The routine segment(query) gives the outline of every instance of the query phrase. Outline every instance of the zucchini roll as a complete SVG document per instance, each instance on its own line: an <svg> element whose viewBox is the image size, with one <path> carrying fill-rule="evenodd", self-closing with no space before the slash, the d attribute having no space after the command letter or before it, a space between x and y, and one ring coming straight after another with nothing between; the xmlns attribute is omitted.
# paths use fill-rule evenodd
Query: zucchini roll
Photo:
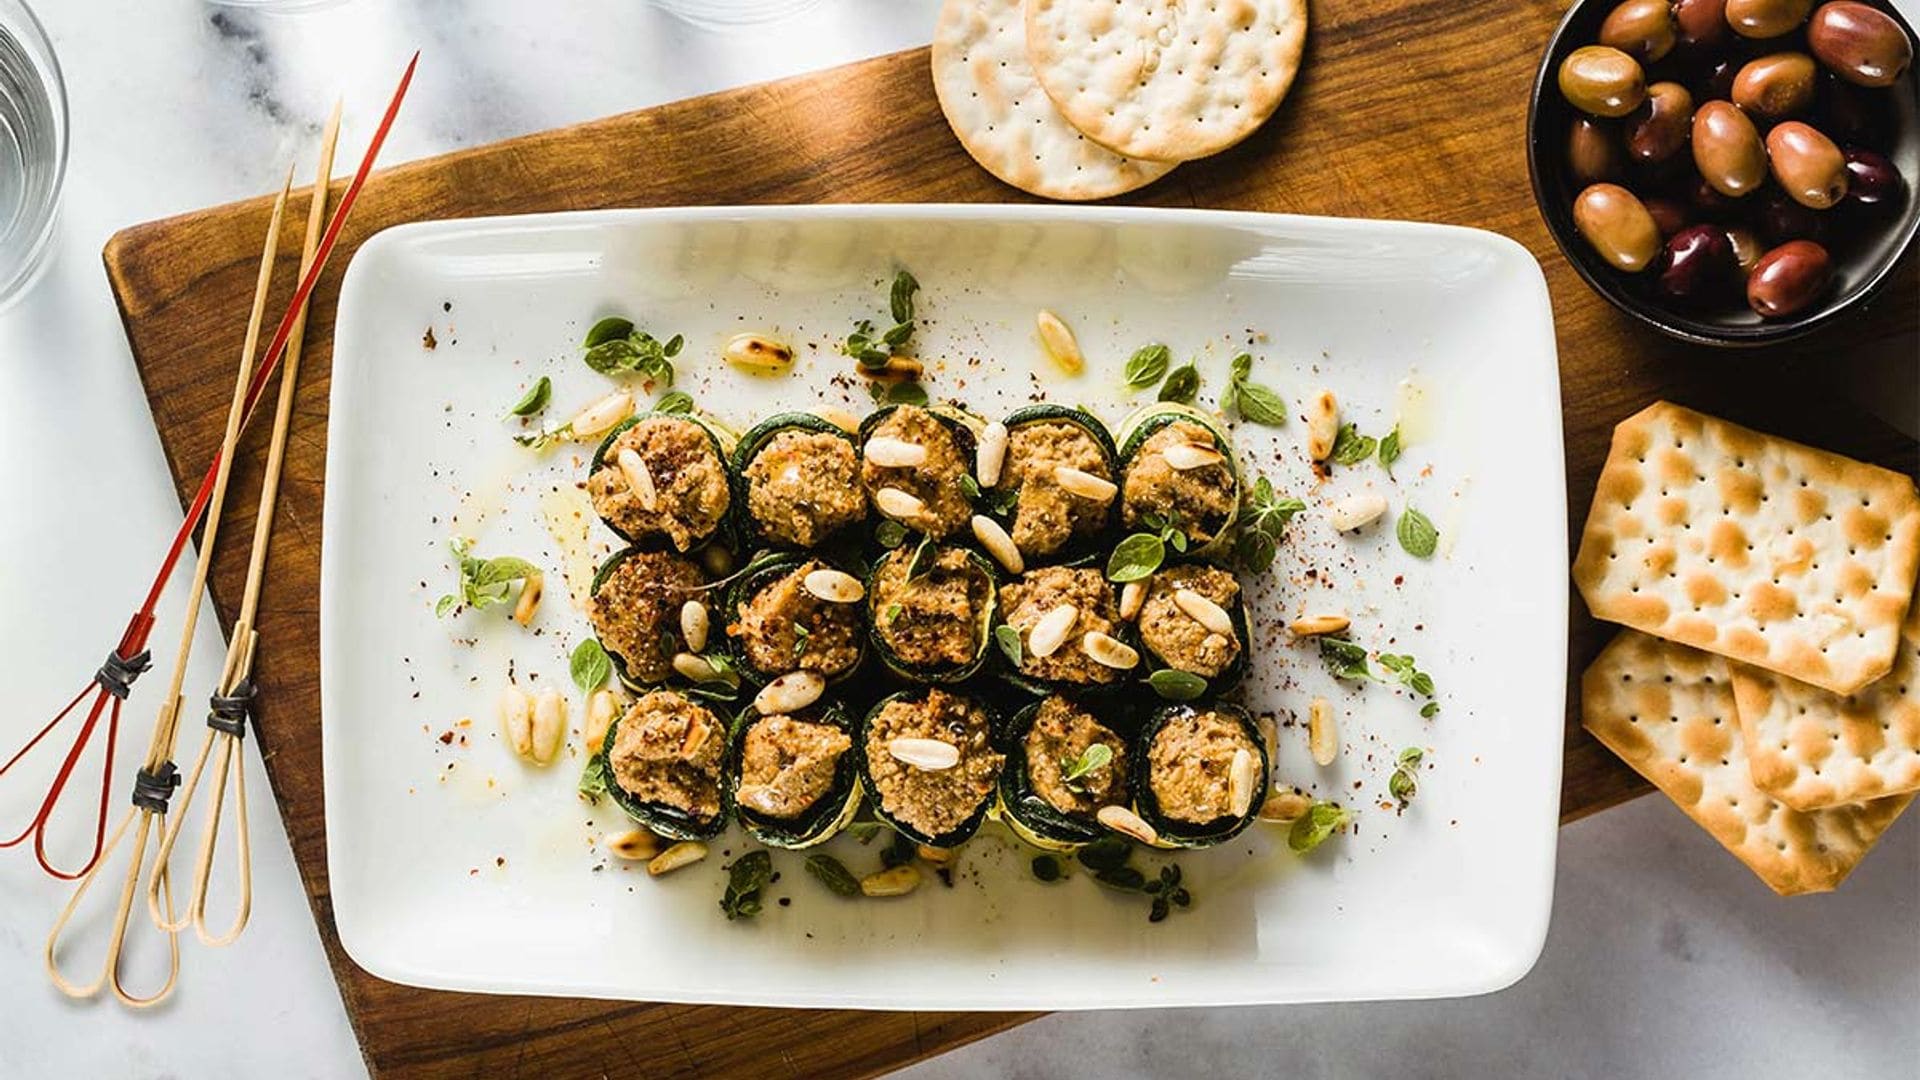
<svg viewBox="0 0 1920 1080"><path fill-rule="evenodd" d="M1235 687L1246 673L1249 629L1241 585L1232 573L1212 566L1190 563L1167 567L1155 573L1146 584L1146 597L1136 618L1139 638L1152 668L1174 668L1205 678L1210 693L1223 693Z"/></svg>
<svg viewBox="0 0 1920 1080"><path fill-rule="evenodd" d="M1191 703L1166 705L1153 713L1142 727L1135 744L1133 792L1136 813L1158 833L1158 846L1193 848L1211 846L1233 838L1253 822L1263 799L1270 769L1266 746L1254 721L1244 708L1212 698Z"/></svg>
<svg viewBox="0 0 1920 1080"><path fill-rule="evenodd" d="M1163 402L1141 409L1123 425L1121 436L1123 475L1121 486L1121 514L1127 529L1152 532L1167 526L1179 529L1187 539L1189 553L1211 559L1224 558L1230 550L1233 525L1240 511L1240 481L1232 443L1207 414L1183 404Z"/></svg>
<svg viewBox="0 0 1920 1080"><path fill-rule="evenodd" d="M867 495L878 514L939 540L966 531L975 510L966 489L975 467L976 434L980 420L955 408L890 405L873 412L861 425L862 453L861 477Z"/></svg>
<svg viewBox="0 0 1920 1080"><path fill-rule="evenodd" d="M740 440L734 459L741 532L750 548L765 545L810 549L866 519L866 496L861 483L857 436L815 414L794 412L776 415L754 427Z"/></svg>
<svg viewBox="0 0 1920 1080"><path fill-rule="evenodd" d="M975 834L991 806L1005 758L993 745L993 716L979 700L937 687L904 690L880 701L862 720L857 741L862 784L877 817L913 842L939 848L957 847Z"/></svg>
<svg viewBox="0 0 1920 1080"><path fill-rule="evenodd" d="M729 740L729 774L733 787L733 800L740 823L753 838L766 846L790 849L810 847L830 839L854 818L861 802L861 788L848 717L837 704L824 703L791 715L764 715L750 705L736 718Z"/></svg>
<svg viewBox="0 0 1920 1080"><path fill-rule="evenodd" d="M1020 636L1019 662L1006 674L1009 681L1030 690L1084 689L1118 684L1141 661L1138 653L1125 639L1130 634L1120 617L1114 589L1100 569L1057 566L1033 570L999 588L999 609L1005 624Z"/></svg>
<svg viewBox="0 0 1920 1080"><path fill-rule="evenodd" d="M1124 738L1097 718L1084 702L1055 694L1029 705L1016 714L1005 737L1007 759L999 784L999 815L1024 841L1046 850L1063 851L1099 839L1108 832L1095 818L1105 805L1129 805L1132 759Z"/></svg>
<svg viewBox="0 0 1920 1080"><path fill-rule="evenodd" d="M996 478L987 502L998 511L1004 508L1010 522L1009 535L1028 565L1075 560L1093 550L1108 535L1118 507L1118 455L1111 436L1100 420L1084 410L1038 403L1015 411L1003 422L1008 434L1004 449L983 445L981 467ZM1003 452L997 468L986 456Z"/></svg>
<svg viewBox="0 0 1920 1080"><path fill-rule="evenodd" d="M675 690L657 690L640 696L610 727L604 746L609 794L627 815L661 836L679 840L708 840L720 834L726 827L731 806L724 766L727 732L724 723L705 705Z"/></svg>
<svg viewBox="0 0 1920 1080"><path fill-rule="evenodd" d="M995 574L991 563L971 549L928 543L898 547L876 562L867 585L867 607L873 651L890 670L907 679L932 683L956 682L975 674L986 661L996 603Z"/></svg>
<svg viewBox="0 0 1920 1080"><path fill-rule="evenodd" d="M699 652L705 643L689 643L684 636L682 610L689 601L705 603L705 577L692 560L670 551L628 548L612 555L597 571L590 587L589 618L622 683L637 690L664 682L675 673L674 657L681 652Z"/></svg>
<svg viewBox="0 0 1920 1080"><path fill-rule="evenodd" d="M832 682L855 672L865 652L864 605L865 586L855 577L816 558L795 554L761 559L747 569L729 590L727 634L744 675L761 683L795 670L812 671Z"/></svg>
<svg viewBox="0 0 1920 1080"><path fill-rule="evenodd" d="M684 553L720 536L732 503L732 485L728 464L728 448L732 441L720 428L690 415L650 413L628 419L612 429L594 453L586 486L595 510L611 530L630 543L659 540Z"/></svg>

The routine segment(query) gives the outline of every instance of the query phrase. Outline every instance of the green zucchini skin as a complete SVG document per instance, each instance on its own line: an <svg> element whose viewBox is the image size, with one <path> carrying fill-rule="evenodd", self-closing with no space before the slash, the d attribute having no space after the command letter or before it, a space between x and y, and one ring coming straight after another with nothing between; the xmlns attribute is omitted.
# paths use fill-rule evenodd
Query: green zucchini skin
<svg viewBox="0 0 1920 1080"><path fill-rule="evenodd" d="M728 508L713 532L690 550L697 550L709 543L718 543L731 547L738 546L734 523L739 486L732 458L734 435L716 423L696 414L648 412L629 417L610 429L596 448L588 468L589 478L607 465L607 455L620 435L644 420L658 418L696 423L706 434L726 477L728 493ZM629 544L641 544L649 538L632 536L603 516L599 519L607 528Z"/></svg>
<svg viewBox="0 0 1920 1080"><path fill-rule="evenodd" d="M1236 818L1226 817L1198 825L1171 819L1162 813L1150 783L1149 750L1154 739L1169 721L1177 717L1212 711L1231 717L1240 724L1255 749L1259 778L1271 776L1269 752L1261 733L1251 714L1243 707L1211 697L1204 697L1191 702L1168 703L1153 711L1142 724L1134 743L1134 769L1130 778L1135 812L1157 831L1157 847L1194 849L1214 846L1236 837L1256 820L1264 789L1257 791L1246 814Z"/></svg>
<svg viewBox="0 0 1920 1080"><path fill-rule="evenodd" d="M710 840L724 832L732 815L733 807L724 760L719 785L720 810L712 819L704 821L691 817L679 809L639 800L618 783L609 759L616 740L619 727L625 720L627 713L623 712L612 720L598 755L607 778L607 793L630 818L659 835L674 840ZM699 700L690 698L696 705Z"/></svg>
<svg viewBox="0 0 1920 1080"><path fill-rule="evenodd" d="M1193 548L1188 555L1212 562L1224 562L1231 556L1235 527L1240 513L1244 483L1235 448L1228 434L1214 418L1194 407L1174 402L1156 402L1143 407L1123 422L1119 435L1122 492L1118 502L1125 503L1125 477L1145 441L1168 424L1181 420L1197 423L1210 433L1217 449L1223 454L1232 482L1232 499L1231 508L1208 542ZM1124 507L1120 517L1124 522Z"/></svg>
<svg viewBox="0 0 1920 1080"><path fill-rule="evenodd" d="M607 653L619 682L631 692L644 693L664 686L696 698L709 701L730 701L738 696L740 689L719 683L691 684L675 673L662 680L651 682L641 679L632 672L625 657L602 641L602 647ZM623 561L640 551L666 551L678 557L692 560L691 556L672 551L671 546L655 540L650 546L633 545L616 552L597 568L590 585L589 595L597 597L602 586ZM670 629L679 643L683 645L676 622ZM702 597L709 604L711 617L711 595ZM713 651L711 639L709 652Z"/></svg>
<svg viewBox="0 0 1920 1080"><path fill-rule="evenodd" d="M798 851L828 841L853 820L862 804L863 790L858 774L859 746L853 746L843 753L836 764L832 788L815 805L795 819L787 820L766 816L740 803L737 798L742 776L745 740L749 730L762 716L751 703L739 712L730 730L725 769L729 793L739 823L751 837L765 846ZM840 703L827 701L795 717L809 722L829 724L851 733L851 720Z"/></svg>
<svg viewBox="0 0 1920 1080"><path fill-rule="evenodd" d="M1084 409L1042 402L1025 406L1013 411L1002 422L1010 433L1023 425L1042 422L1064 422L1085 430L1098 446L1110 477L1117 485L1121 476L1119 452L1111 432L1098 417ZM1053 565L1079 565L1087 561L1104 558L1112 548L1120 519L1120 498L1117 493L1108 506L1105 518L1100 527L1089 535L1072 538L1060 551L1044 554L1021 550L1023 559L1029 567ZM1010 510L1002 519L1011 535L1012 515Z"/></svg>
<svg viewBox="0 0 1920 1080"><path fill-rule="evenodd" d="M1246 586L1242 582L1234 603L1228 613L1240 646L1232 662L1217 675L1206 679L1207 687L1206 696L1216 696L1228 694L1242 683L1249 668L1252 643L1250 624L1246 609ZM1139 648L1143 656L1142 677L1150 676L1153 672L1173 667L1155 652L1143 634L1138 633L1136 625L1135 638L1128 641Z"/></svg>
<svg viewBox="0 0 1920 1080"><path fill-rule="evenodd" d="M713 632L723 634L728 653L744 677L755 684L764 684L788 671L764 671L753 665L742 642L734 634L724 632L724 627L732 625L747 604L759 591L808 562L817 561L827 568L843 569L820 553L811 555L797 552L767 552L754 559L726 590L724 609L720 611ZM842 683L859 673L871 648L871 638L865 620L868 608L864 599L857 603L861 620L855 635L859 654L853 665L828 679L830 685Z"/></svg>
<svg viewBox="0 0 1920 1080"><path fill-rule="evenodd" d="M982 614L974 655L966 664L950 667L931 667L912 663L897 655L879 631L885 610L875 610L880 602L877 585L881 571L895 559L911 559L918 542L911 540L876 560L866 580L867 596L865 602L868 626L869 652L898 677L913 682L931 684L949 684L963 681L980 672L987 663L993 647L992 629L997 615L1000 578L995 563L973 548L934 544L934 554L948 547L955 547L966 555L969 562L989 582L986 609Z"/></svg>
<svg viewBox="0 0 1920 1080"><path fill-rule="evenodd" d="M1032 791L1025 743L1043 701L1032 701L1012 716L1001 739L1006 759L997 788L995 816L1026 843L1044 851L1066 852L1111 834L1096 821L1063 813ZM1102 723L1119 734L1118 725L1108 723L1103 716Z"/></svg>
<svg viewBox="0 0 1920 1080"><path fill-rule="evenodd" d="M862 440L859 436L811 412L785 412L770 417L756 425L741 437L731 459L730 469L733 486L730 513L734 520L734 532L745 549L793 546L768 535L762 524L753 518L748 509L749 489L747 470L756 456L776 436L789 429L831 435L847 441L856 455L855 489L864 502L865 494L860 488L858 465ZM872 517L870 510L857 522L839 531L845 534L862 530Z"/></svg>
<svg viewBox="0 0 1920 1080"><path fill-rule="evenodd" d="M893 700L922 697L932 688L922 686L899 691L882 698L863 714L857 726L852 753L857 755L857 768L868 805L875 817L914 843L942 849L958 847L975 835L997 802L998 783L985 795L967 819L950 831L937 835L929 835L890 814L884 807L882 796L868 764L867 747L873 723L882 709ZM1001 729L990 706L983 699L970 695L959 695L987 713L990 729L997 732Z"/></svg>

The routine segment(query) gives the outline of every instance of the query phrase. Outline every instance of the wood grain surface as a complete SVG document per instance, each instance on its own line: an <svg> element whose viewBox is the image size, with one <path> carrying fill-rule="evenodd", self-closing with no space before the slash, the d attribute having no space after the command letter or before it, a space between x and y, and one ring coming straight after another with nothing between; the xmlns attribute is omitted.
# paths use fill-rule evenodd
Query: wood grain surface
<svg viewBox="0 0 1920 1080"><path fill-rule="evenodd" d="M734 1009L434 993L386 983L360 971L342 951L333 924L326 872L318 731L317 583L332 322L341 275L359 242L388 225L431 218L627 206L758 203L1028 201L975 167L945 127L920 49L787 81L709 96L395 167L374 177L317 292L266 591L260 607L259 741L323 939L369 1065L378 1076L856 1076L876 1074L1030 1019L1022 1014L898 1014ZM1523 155L1524 108L1535 62L1562 5L1546 0L1348 0L1316 6L1303 75L1279 115L1245 143L1214 159L1184 166L1127 202L1437 221L1488 228L1518 239L1544 264L1553 298L1562 373L1570 532L1576 538L1614 422L1660 397L1914 472L1915 443L1842 402L1828 385L1840 369L1874 350L1915 357L1917 274L1912 259L1876 306L1815 340L1763 353L1724 354L1682 346L1635 327L1582 285L1549 239L1530 198ZM268 201L258 199L130 228L111 239L104 259L174 476L189 494L217 445ZM1562 813L1569 821L1644 791L1643 783L1568 718ZM265 427L251 433L235 471L224 534L240 535L251 526ZM1574 597L1569 644L1573 680L1609 634ZM239 600L245 553L237 546L219 552L212 592L224 620ZM282 253L279 295L290 293L299 237L290 231Z"/></svg>

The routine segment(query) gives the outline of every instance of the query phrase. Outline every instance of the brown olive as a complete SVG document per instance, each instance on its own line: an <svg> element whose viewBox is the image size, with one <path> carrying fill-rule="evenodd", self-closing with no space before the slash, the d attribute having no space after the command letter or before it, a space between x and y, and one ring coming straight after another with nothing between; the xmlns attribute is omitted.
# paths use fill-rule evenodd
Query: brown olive
<svg viewBox="0 0 1920 1080"><path fill-rule="evenodd" d="M1648 267L1661 251L1661 236L1653 218L1638 198L1624 187L1607 182L1586 187L1576 198L1573 209L1574 222L1581 234L1606 262L1622 271L1637 272Z"/></svg>
<svg viewBox="0 0 1920 1080"><path fill-rule="evenodd" d="M1849 174L1848 195L1853 202L1868 206L1891 202L1897 198L1902 188L1902 179L1897 169L1888 158L1876 152L1859 148L1848 148L1845 152L1847 170Z"/></svg>
<svg viewBox="0 0 1920 1080"><path fill-rule="evenodd" d="M1568 161L1570 171L1575 181L1583 185L1614 179L1619 175L1622 164L1622 154L1617 138L1611 128L1582 115L1575 119L1570 129L1568 140Z"/></svg>
<svg viewBox="0 0 1920 1080"><path fill-rule="evenodd" d="M1738 267L1731 242L1725 232L1712 226L1700 225L1681 230L1669 239L1661 257L1657 288L1662 295L1684 304L1703 304L1728 295L1737 279Z"/></svg>
<svg viewBox="0 0 1920 1080"><path fill-rule="evenodd" d="M1847 80L1867 87L1885 87L1897 82L1913 60L1913 45L1899 23L1886 13L1857 0L1834 0L1815 10L1808 29L1808 45L1821 62Z"/></svg>
<svg viewBox="0 0 1920 1080"><path fill-rule="evenodd" d="M1623 0L1608 15L1601 25L1598 36L1599 43L1623 51L1643 64L1653 63L1664 57L1674 46L1678 33L1666 0Z"/></svg>
<svg viewBox="0 0 1920 1080"><path fill-rule="evenodd" d="M1638 106L1645 97L1644 74L1639 64L1625 52L1606 46L1590 45L1577 48L1564 59L1558 71L1558 85L1565 99L1577 109L1595 116L1616 117L1624 116Z"/></svg>
<svg viewBox="0 0 1920 1080"><path fill-rule="evenodd" d="M1737 264L1742 275L1750 274L1758 262L1763 251L1760 239L1751 229L1744 226L1732 226L1725 230Z"/></svg>
<svg viewBox="0 0 1920 1080"><path fill-rule="evenodd" d="M1685 206L1675 199L1659 196L1653 196L1642 199L1643 204L1654 221L1662 238L1670 237L1688 226L1688 215Z"/></svg>
<svg viewBox="0 0 1920 1080"><path fill-rule="evenodd" d="M1674 0L1671 7L1673 17L1678 29L1680 41L1687 46L1694 47L1715 44L1726 36L1729 28L1726 16L1727 0Z"/></svg>
<svg viewBox="0 0 1920 1080"><path fill-rule="evenodd" d="M1816 85L1817 69L1811 57L1799 52L1781 52L1758 57L1741 67L1731 86L1731 100L1749 115L1768 120L1776 120L1805 113L1812 104Z"/></svg>
<svg viewBox="0 0 1920 1080"><path fill-rule="evenodd" d="M1735 106L1725 101L1708 101L1694 113L1691 139L1694 159L1701 175L1721 194L1737 198L1749 194L1765 180L1767 169L1766 147L1751 120Z"/></svg>
<svg viewBox="0 0 1920 1080"><path fill-rule="evenodd" d="M1806 20L1812 5L1812 0L1726 0L1725 17L1735 32L1747 38L1761 39L1777 37L1790 32Z"/></svg>
<svg viewBox="0 0 1920 1080"><path fill-rule="evenodd" d="M1840 201L1847 192L1849 177L1845 157L1834 143L1816 129L1800 121L1786 121L1772 128L1765 139L1773 175L1783 189L1798 203L1816 210L1829 208Z"/></svg>
<svg viewBox="0 0 1920 1080"><path fill-rule="evenodd" d="M1763 317L1777 318L1794 315L1813 303L1825 289L1831 276L1831 261L1825 248L1811 241L1793 240L1767 251L1759 259L1747 280L1747 298L1752 309Z"/></svg>
<svg viewBox="0 0 1920 1080"><path fill-rule="evenodd" d="M1645 164L1664 162L1685 149L1688 143L1693 107L1692 95L1677 82L1660 82L1648 87L1646 100L1625 121L1627 151L1634 161Z"/></svg>

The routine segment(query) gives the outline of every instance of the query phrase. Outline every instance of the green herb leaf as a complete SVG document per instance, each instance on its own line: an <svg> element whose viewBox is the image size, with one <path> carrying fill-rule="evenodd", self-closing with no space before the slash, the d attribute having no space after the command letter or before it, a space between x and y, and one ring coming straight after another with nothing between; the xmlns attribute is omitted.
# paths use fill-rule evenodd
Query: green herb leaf
<svg viewBox="0 0 1920 1080"><path fill-rule="evenodd" d="M1277 547L1292 517L1306 508L1304 502L1298 498L1277 496L1268 477L1259 476L1243 505L1239 531L1235 541L1235 557L1241 568L1249 573L1262 573L1271 567L1277 552Z"/></svg>
<svg viewBox="0 0 1920 1080"><path fill-rule="evenodd" d="M1158 401L1190 404L1196 399L1201 381L1199 373L1195 365L1191 362L1170 372L1162 385L1158 394Z"/></svg>
<svg viewBox="0 0 1920 1080"><path fill-rule="evenodd" d="M916 279L909 271L903 269L897 272L890 290L890 311L896 323L906 323L914 318L914 298L920 286Z"/></svg>
<svg viewBox="0 0 1920 1080"><path fill-rule="evenodd" d="M908 531L904 525L889 519L881 522L875 528L875 540L882 547L890 550L899 548L907 539Z"/></svg>
<svg viewBox="0 0 1920 1080"><path fill-rule="evenodd" d="M762 910L761 891L772 875L771 856L765 849L758 849L745 854L728 866L729 878L720 906L730 920L753 917Z"/></svg>
<svg viewBox="0 0 1920 1080"><path fill-rule="evenodd" d="M452 593L441 596L435 606L436 618L443 618L457 606L459 598Z"/></svg>
<svg viewBox="0 0 1920 1080"><path fill-rule="evenodd" d="M540 573L538 569L525 560L509 556L481 559L470 555L470 541L455 537L448 546L456 558L460 584L458 598L468 607L478 609L505 602L512 593L512 583ZM436 614L443 614L451 608L444 597L436 606Z"/></svg>
<svg viewBox="0 0 1920 1080"><path fill-rule="evenodd" d="M1440 710L1439 702L1431 701L1422 706L1419 715L1423 718L1430 719L1436 715Z"/></svg>
<svg viewBox="0 0 1920 1080"><path fill-rule="evenodd" d="M513 436L514 441L519 445L538 451L543 450L559 442L570 440L572 436L571 424L567 423L554 428L534 433L526 433Z"/></svg>
<svg viewBox="0 0 1920 1080"><path fill-rule="evenodd" d="M590 695L603 685L612 672L611 660L601 643L595 638L590 637L581 641L572 652L570 659L570 673L573 681L581 690L583 694Z"/></svg>
<svg viewBox="0 0 1920 1080"><path fill-rule="evenodd" d="M924 386L917 382L903 381L888 387L883 400L889 404L900 404L924 407L929 403L930 398Z"/></svg>
<svg viewBox="0 0 1920 1080"><path fill-rule="evenodd" d="M902 833L894 832L891 842L881 853L881 862L884 869L891 869L911 862L917 855L916 844Z"/></svg>
<svg viewBox="0 0 1920 1080"><path fill-rule="evenodd" d="M1132 849L1130 841L1118 836L1106 836L1082 847L1075 854L1076 859L1089 870L1098 872L1114 870L1124 866L1131 857Z"/></svg>
<svg viewBox="0 0 1920 1080"><path fill-rule="evenodd" d="M1018 485L993 488L984 493L984 504L990 513L1002 517L1009 515L1017 506L1020 490Z"/></svg>
<svg viewBox="0 0 1920 1080"><path fill-rule="evenodd" d="M877 835L888 828L883 823L876 821L856 821L846 826L846 832L853 837L863 846L869 845Z"/></svg>
<svg viewBox="0 0 1920 1080"><path fill-rule="evenodd" d="M1378 448L1378 460L1391 476L1392 465L1401 457L1402 447L1400 429L1397 424L1386 436L1381 438Z"/></svg>
<svg viewBox="0 0 1920 1080"><path fill-rule="evenodd" d="M994 634L996 643L1001 651L1016 669L1022 665L1024 656L1023 641L1018 629L1003 623L995 627Z"/></svg>
<svg viewBox="0 0 1920 1080"><path fill-rule="evenodd" d="M1071 785L1083 779L1095 770L1105 767L1111 762L1113 755L1112 749L1105 742L1095 742L1089 744L1077 757L1061 759L1062 781Z"/></svg>
<svg viewBox="0 0 1920 1080"><path fill-rule="evenodd" d="M1423 761L1424 755L1423 749L1417 746L1408 746L1398 756L1397 761L1399 765L1410 767L1418 766Z"/></svg>
<svg viewBox="0 0 1920 1080"><path fill-rule="evenodd" d="M1304 854L1313 850L1349 821L1350 815L1338 804L1317 800L1310 807L1307 813L1293 823L1289 833L1289 847L1296 853Z"/></svg>
<svg viewBox="0 0 1920 1080"><path fill-rule="evenodd" d="M1164 699L1174 701L1186 701L1198 698L1206 692L1208 684L1206 679L1194 673L1174 668L1165 668L1153 672L1146 681L1157 694Z"/></svg>
<svg viewBox="0 0 1920 1080"><path fill-rule="evenodd" d="M1382 653L1378 659L1381 667L1393 674L1398 682L1424 697L1434 697L1435 686L1430 674L1418 670L1414 659L1411 655Z"/></svg>
<svg viewBox="0 0 1920 1080"><path fill-rule="evenodd" d="M1396 770L1391 774L1388 784L1389 794L1403 806L1409 802L1417 792L1417 781L1411 773L1405 770Z"/></svg>
<svg viewBox="0 0 1920 1080"><path fill-rule="evenodd" d="M1122 583L1144 579L1157 571L1164 561L1166 544L1159 536L1142 533L1137 533L1128 536L1119 543L1111 554L1107 566L1107 577L1112 581Z"/></svg>
<svg viewBox="0 0 1920 1080"><path fill-rule="evenodd" d="M856 897L862 894L858 880L835 856L824 853L815 853L807 857L804 864L807 871L835 894L844 897Z"/></svg>
<svg viewBox="0 0 1920 1080"><path fill-rule="evenodd" d="M1031 870L1033 875L1037 880L1048 883L1058 882L1063 877L1063 867L1058 857L1050 854L1042 854L1034 857L1031 861Z"/></svg>
<svg viewBox="0 0 1920 1080"><path fill-rule="evenodd" d="M619 317L607 317L596 322L590 329L582 345L589 349L609 341L626 339L634 331L634 323L630 320Z"/></svg>
<svg viewBox="0 0 1920 1080"><path fill-rule="evenodd" d="M545 408L551 400L552 384L550 377L544 375L510 408L510 415L522 417L532 416Z"/></svg>
<svg viewBox="0 0 1920 1080"><path fill-rule="evenodd" d="M653 405L653 411L665 414L691 414L694 410L694 400L690 394L679 390L672 390L660 397Z"/></svg>
<svg viewBox="0 0 1920 1080"><path fill-rule="evenodd" d="M891 349L896 349L906 344L911 338L916 328L915 323L909 321L897 323L882 334L881 341Z"/></svg>
<svg viewBox="0 0 1920 1080"><path fill-rule="evenodd" d="M792 625L795 635L795 644L793 654L793 658L796 663L806 652L812 632L808 627L796 621Z"/></svg>
<svg viewBox="0 0 1920 1080"><path fill-rule="evenodd" d="M883 616L883 621L889 625L899 617L903 610L903 605L897 603L891 603L884 609Z"/></svg>
<svg viewBox="0 0 1920 1080"><path fill-rule="evenodd" d="M671 358L677 356L682 350L685 340L683 335L676 333L665 343L662 350L665 357Z"/></svg>
<svg viewBox="0 0 1920 1080"><path fill-rule="evenodd" d="M1130 389L1137 390L1157 384L1167 371L1171 355L1170 349L1166 345L1156 343L1142 347L1129 358L1124 369L1125 386Z"/></svg>
<svg viewBox="0 0 1920 1080"><path fill-rule="evenodd" d="M1330 459L1340 465L1351 466L1364 461L1375 454L1377 446L1377 440L1370 436L1361 435L1353 423L1345 423L1339 428L1334 445L1330 454Z"/></svg>
<svg viewBox="0 0 1920 1080"><path fill-rule="evenodd" d="M982 497L982 491L977 480L969 473L964 473L960 475L959 485L963 493L970 502L979 502Z"/></svg>
<svg viewBox="0 0 1920 1080"><path fill-rule="evenodd" d="M1345 638L1329 635L1321 637L1319 642L1320 654L1326 669L1336 678L1356 680L1375 678L1369 666L1367 650L1362 646Z"/></svg>
<svg viewBox="0 0 1920 1080"><path fill-rule="evenodd" d="M1094 876L1096 881L1114 888L1126 891L1140 891L1144 889L1146 882L1144 874L1136 868L1124 865L1111 869L1097 871Z"/></svg>
<svg viewBox="0 0 1920 1080"><path fill-rule="evenodd" d="M500 556L484 560L475 576L476 583L482 586L520 580L539 574L539 569L526 560L511 556Z"/></svg>
<svg viewBox="0 0 1920 1080"><path fill-rule="evenodd" d="M1276 559L1278 546L1274 538L1262 531L1250 528L1243 528L1237 532L1234 543L1234 560L1242 571L1252 574L1261 574L1270 569Z"/></svg>
<svg viewBox="0 0 1920 1080"><path fill-rule="evenodd" d="M1243 380L1238 383L1235 404L1240 416L1251 423L1266 426L1282 426L1288 421L1288 411L1284 400L1279 394L1260 384Z"/></svg>
<svg viewBox="0 0 1920 1080"><path fill-rule="evenodd" d="M603 342L588 349L584 356L585 363L596 372L610 375L633 367L639 353L633 344L624 337Z"/></svg>
<svg viewBox="0 0 1920 1080"><path fill-rule="evenodd" d="M1233 382L1243 381L1249 377L1254 359L1250 353L1242 352L1232 358L1229 365L1229 379Z"/></svg>
<svg viewBox="0 0 1920 1080"><path fill-rule="evenodd" d="M577 786L578 793L589 802L594 802L607 793L610 780L605 755L595 752L589 756Z"/></svg>
<svg viewBox="0 0 1920 1080"><path fill-rule="evenodd" d="M1436 552L1439 532L1425 515L1409 505L1402 513L1397 522L1396 534L1403 549L1417 558L1429 558Z"/></svg>

